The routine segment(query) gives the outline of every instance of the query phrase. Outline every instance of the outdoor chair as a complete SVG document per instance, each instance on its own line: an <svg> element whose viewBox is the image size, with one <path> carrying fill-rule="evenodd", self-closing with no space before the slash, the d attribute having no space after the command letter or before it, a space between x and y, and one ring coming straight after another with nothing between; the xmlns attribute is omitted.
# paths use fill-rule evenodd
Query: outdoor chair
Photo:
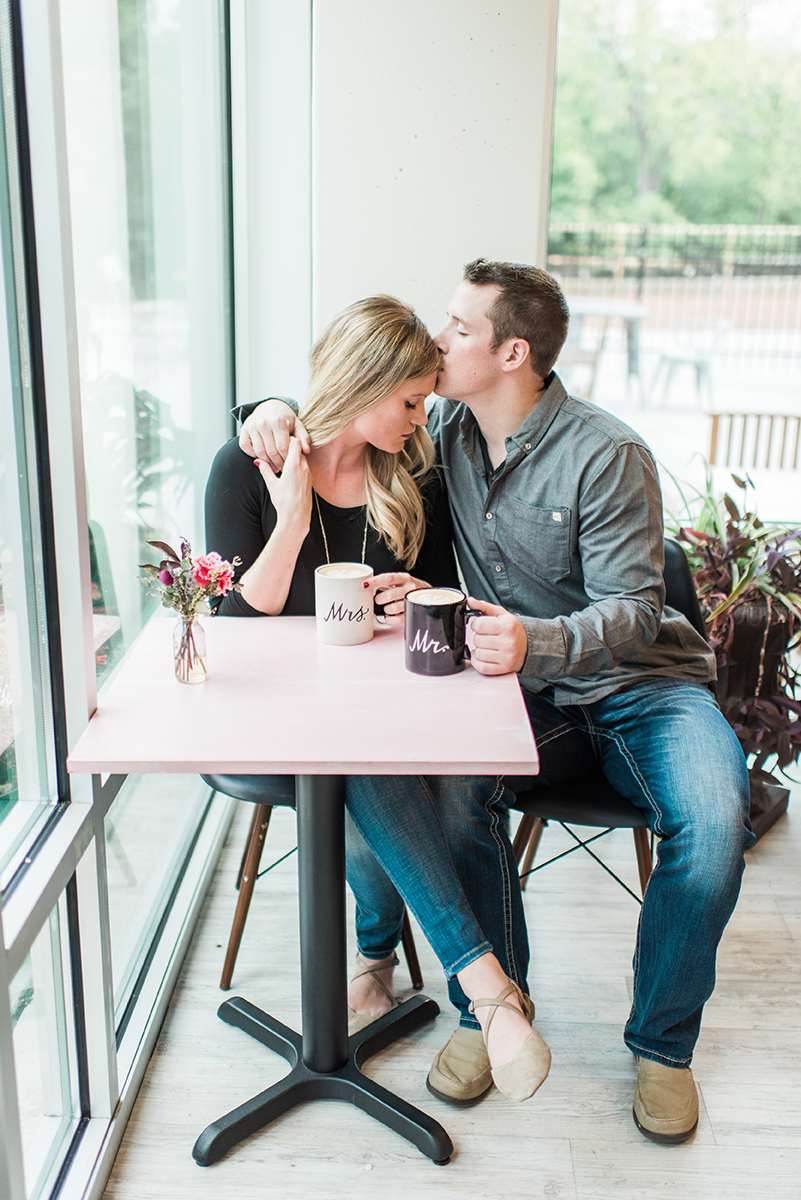
<svg viewBox="0 0 801 1200"><path fill-rule="evenodd" d="M239 894L220 981L220 990L229 990L238 952L259 870L267 830L273 808L277 806L295 807L295 777L291 775L244 775L210 774L201 776L208 785L218 792L255 805L236 884ZM424 985L408 913L404 912L402 943L413 988L420 991Z"/></svg>
<svg viewBox="0 0 801 1200"><path fill-rule="evenodd" d="M512 843L524 890L530 874L583 847L622 887L639 902L639 897L589 848L589 844L619 828L632 828L641 890L643 894L652 869L653 843L644 811L620 795L609 782L601 769L597 769L585 775L551 786L532 787L532 779L523 777L509 777L503 782L516 795L512 807L524 813ZM666 537L664 574L667 605L683 613L697 631L706 637L704 622L688 561L680 543ZM557 821L575 840L576 844L563 853L531 868L543 831L549 821ZM603 831L583 839L571 829L570 825L596 827Z"/></svg>
<svg viewBox="0 0 801 1200"><path fill-rule="evenodd" d="M801 415L763 413L716 413L712 416L708 459L714 491L731 492L739 505L739 491L733 489L731 474L746 477L753 490L745 498L745 506L755 510L764 522L795 525L801 522Z"/></svg>
<svg viewBox="0 0 801 1200"><path fill-rule="evenodd" d="M664 407L671 389L675 373L682 367L689 367L695 371L697 401L703 405L704 392L711 406L712 400L712 376L711 369L713 357L719 352L723 340L731 327L731 322L723 317L712 325L691 321L677 323L672 327L670 344L662 353L651 381L649 400L653 402L659 381L664 377L661 400Z"/></svg>
<svg viewBox="0 0 801 1200"><path fill-rule="evenodd" d="M604 348L609 321L608 317L602 325L598 342L592 348L573 343L568 339L561 351L555 367L568 392L591 402L597 373L599 359ZM577 385L573 381L579 373L574 368L578 368L585 381ZM587 368L586 372L580 369Z"/></svg>
<svg viewBox="0 0 801 1200"><path fill-rule="evenodd" d="M758 413L714 413L712 417L709 454L709 465L743 469L798 470L801 463L801 415Z"/></svg>

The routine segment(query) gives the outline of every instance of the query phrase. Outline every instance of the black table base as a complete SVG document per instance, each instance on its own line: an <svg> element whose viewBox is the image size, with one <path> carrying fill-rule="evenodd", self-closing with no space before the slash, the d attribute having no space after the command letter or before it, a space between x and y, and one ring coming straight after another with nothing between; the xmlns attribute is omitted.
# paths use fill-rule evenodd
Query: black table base
<svg viewBox="0 0 801 1200"><path fill-rule="evenodd" d="M436 1017L440 1008L426 996L415 996L349 1038L347 1034L344 845L344 776L297 776L299 904L301 967L302 1036L240 997L223 1002L217 1015L285 1058L292 1068L288 1076L205 1128L192 1150L198 1165L209 1166L242 1141L300 1103L323 1098L349 1101L409 1140L437 1164L447 1163L454 1147L446 1131L435 1120L362 1074L361 1065L372 1055Z"/></svg>
<svg viewBox="0 0 801 1200"><path fill-rule="evenodd" d="M201 1166L211 1165L242 1141L297 1105L311 1100L330 1099L350 1102L407 1139L438 1165L447 1164L453 1149L452 1142L443 1127L432 1118L361 1073L362 1063L395 1040L412 1032L438 1015L439 1009L435 1002L423 996L416 996L349 1038L349 1061L340 1069L330 1073L316 1072L303 1063L301 1036L244 999L236 996L224 1002L217 1012L221 1019L241 1029L260 1043L284 1057L292 1067L290 1074L207 1127L197 1140L193 1150L193 1158Z"/></svg>

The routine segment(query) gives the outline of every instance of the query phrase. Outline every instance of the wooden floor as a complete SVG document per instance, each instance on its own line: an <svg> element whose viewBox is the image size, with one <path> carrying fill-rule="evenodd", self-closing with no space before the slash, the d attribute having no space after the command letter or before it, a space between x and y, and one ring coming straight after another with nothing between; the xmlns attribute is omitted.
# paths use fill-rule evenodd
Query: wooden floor
<svg viewBox="0 0 801 1200"><path fill-rule="evenodd" d="M210 1168L197 1167L190 1156L194 1139L208 1123L281 1077L284 1062L214 1016L222 996L217 987L235 896L233 882L250 808L242 805L105 1194L105 1200L236 1200L252 1196L410 1200L427 1196L465 1200L501 1197L557 1197L561 1200L707 1200L800 1199L801 1191L801 789L797 789L788 815L750 852L741 900L720 947L717 990L708 1005L693 1067L701 1097L701 1120L693 1141L673 1148L644 1141L630 1117L636 1067L620 1036L630 1003L631 955L639 906L582 853L533 876L525 897L532 945L531 989L537 1004L537 1024L553 1051L552 1074L534 1098L519 1106L494 1091L474 1109L458 1110L439 1103L425 1091L426 1069L454 1026L440 972L427 946L419 939L427 993L439 1002L443 1013L432 1026L371 1060L368 1073L445 1124L457 1148L449 1166L436 1167L398 1136L344 1103L318 1103L290 1113ZM299 1018L295 856L258 883L232 989L297 1028ZM604 854L636 888L631 834L621 831L606 839ZM294 813L276 810L264 860L270 862L294 844ZM565 836L558 827L546 831L541 851L564 849Z"/></svg>

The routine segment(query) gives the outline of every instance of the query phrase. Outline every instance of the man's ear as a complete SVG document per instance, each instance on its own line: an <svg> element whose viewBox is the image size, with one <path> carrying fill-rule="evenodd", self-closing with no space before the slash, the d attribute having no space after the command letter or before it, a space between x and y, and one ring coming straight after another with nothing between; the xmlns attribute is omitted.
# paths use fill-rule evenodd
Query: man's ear
<svg viewBox="0 0 801 1200"><path fill-rule="evenodd" d="M511 338L506 341L500 349L502 360L502 370L507 371L515 371L530 361L530 348L528 342L523 339Z"/></svg>

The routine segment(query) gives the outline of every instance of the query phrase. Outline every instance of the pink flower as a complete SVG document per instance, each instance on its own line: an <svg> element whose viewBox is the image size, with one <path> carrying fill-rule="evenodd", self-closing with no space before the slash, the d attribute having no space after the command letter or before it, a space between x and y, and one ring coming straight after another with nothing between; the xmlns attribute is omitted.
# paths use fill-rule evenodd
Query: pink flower
<svg viewBox="0 0 801 1200"><path fill-rule="evenodd" d="M212 552L195 560L192 573L195 581L200 588L207 589L210 594L221 596L226 594L233 587L234 571L232 564L224 559L216 552Z"/></svg>
<svg viewBox="0 0 801 1200"><path fill-rule="evenodd" d="M172 586L174 582L173 576L169 570L163 569L159 574L159 579L162 584L167 587Z"/></svg>
<svg viewBox="0 0 801 1200"><path fill-rule="evenodd" d="M223 563L219 572L216 578L217 586L215 594L218 596L226 595L231 589L233 585L234 575L233 567L227 563Z"/></svg>
<svg viewBox="0 0 801 1200"><path fill-rule="evenodd" d="M199 587L205 588L212 584L216 575L223 563L220 555L216 552L212 552L195 560L192 575Z"/></svg>

